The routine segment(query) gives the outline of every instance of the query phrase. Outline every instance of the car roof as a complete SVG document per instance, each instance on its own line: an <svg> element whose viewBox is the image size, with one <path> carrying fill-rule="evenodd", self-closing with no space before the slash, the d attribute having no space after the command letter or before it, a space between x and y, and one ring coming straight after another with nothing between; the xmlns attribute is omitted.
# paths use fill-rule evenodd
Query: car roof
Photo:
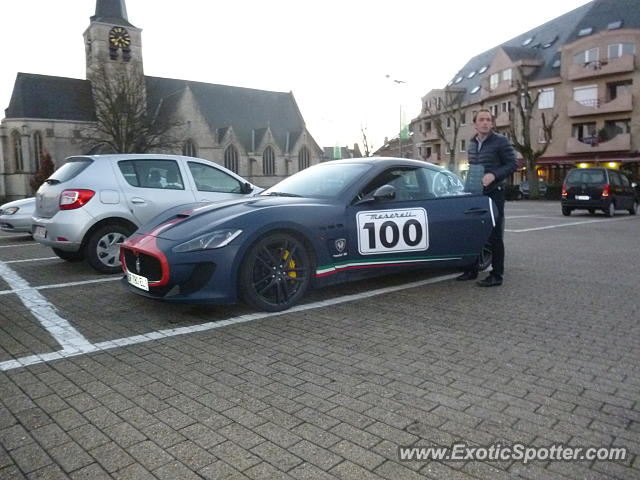
<svg viewBox="0 0 640 480"><path fill-rule="evenodd" d="M364 157L360 158L356 158L336 160L330 160L317 165L338 164L360 164L379 165L386 166L401 165L421 167L427 166L442 170L446 170L442 167L425 161L402 158L390 157Z"/></svg>
<svg viewBox="0 0 640 480"><path fill-rule="evenodd" d="M215 162L197 157L191 157L174 154L161 154L147 153L143 154L135 153L121 153L117 154L84 155L74 155L68 158L89 158L98 161L130 159L173 159L182 158L199 161L203 160L207 162L215 163Z"/></svg>

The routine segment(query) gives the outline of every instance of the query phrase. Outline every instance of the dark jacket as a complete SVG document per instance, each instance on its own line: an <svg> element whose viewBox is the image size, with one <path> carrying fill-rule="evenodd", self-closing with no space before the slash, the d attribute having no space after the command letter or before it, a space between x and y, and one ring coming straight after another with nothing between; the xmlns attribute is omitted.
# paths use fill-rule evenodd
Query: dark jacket
<svg viewBox="0 0 640 480"><path fill-rule="evenodd" d="M517 168L517 162L514 149L507 137L492 131L482 144L480 151L478 153L478 148L479 144L475 135L469 143L468 154L468 160L470 165L474 165L478 164L483 165L485 173L492 173L496 176L496 180L483 190L486 194L497 189L504 189L505 179L509 177Z"/></svg>

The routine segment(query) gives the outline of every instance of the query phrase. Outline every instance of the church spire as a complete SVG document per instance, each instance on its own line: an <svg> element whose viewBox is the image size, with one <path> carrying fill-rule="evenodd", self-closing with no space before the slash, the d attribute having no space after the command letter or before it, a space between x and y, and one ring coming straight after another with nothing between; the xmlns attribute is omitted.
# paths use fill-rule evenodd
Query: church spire
<svg viewBox="0 0 640 480"><path fill-rule="evenodd" d="M128 21L125 0L96 0L96 10L95 15L90 18L91 21L108 23L117 25L132 26Z"/></svg>

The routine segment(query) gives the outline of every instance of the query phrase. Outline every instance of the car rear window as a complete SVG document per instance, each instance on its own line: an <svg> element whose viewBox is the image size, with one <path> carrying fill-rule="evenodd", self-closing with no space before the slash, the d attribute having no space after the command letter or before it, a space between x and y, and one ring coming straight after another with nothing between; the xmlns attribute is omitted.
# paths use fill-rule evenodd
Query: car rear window
<svg viewBox="0 0 640 480"><path fill-rule="evenodd" d="M70 158L48 178L53 180L57 180L61 183L65 182L75 177L90 165L93 161L92 159L83 157Z"/></svg>
<svg viewBox="0 0 640 480"><path fill-rule="evenodd" d="M595 169L593 170L575 170L569 173L566 181L567 185L576 185L580 184L591 185L602 185L606 183L606 178L604 170Z"/></svg>

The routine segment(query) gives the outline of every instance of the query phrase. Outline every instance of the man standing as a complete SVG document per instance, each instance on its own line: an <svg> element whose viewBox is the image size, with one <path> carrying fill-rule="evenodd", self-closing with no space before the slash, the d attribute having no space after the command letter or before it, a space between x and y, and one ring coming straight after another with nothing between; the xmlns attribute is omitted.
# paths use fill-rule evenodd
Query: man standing
<svg viewBox="0 0 640 480"><path fill-rule="evenodd" d="M485 171L482 181L485 195L489 197L495 202L498 212L496 223L488 240L492 251L492 270L486 278L477 282L479 286L486 287L498 286L503 283L504 265L504 258L505 254L503 237L504 229L505 181L517 168L517 162L515 152L509 140L505 136L492 131L493 121L491 112L486 109L481 109L474 115L473 120L477 134L470 141L468 152L469 165L482 165ZM456 278L460 281L472 280L478 278L478 268L477 263Z"/></svg>

